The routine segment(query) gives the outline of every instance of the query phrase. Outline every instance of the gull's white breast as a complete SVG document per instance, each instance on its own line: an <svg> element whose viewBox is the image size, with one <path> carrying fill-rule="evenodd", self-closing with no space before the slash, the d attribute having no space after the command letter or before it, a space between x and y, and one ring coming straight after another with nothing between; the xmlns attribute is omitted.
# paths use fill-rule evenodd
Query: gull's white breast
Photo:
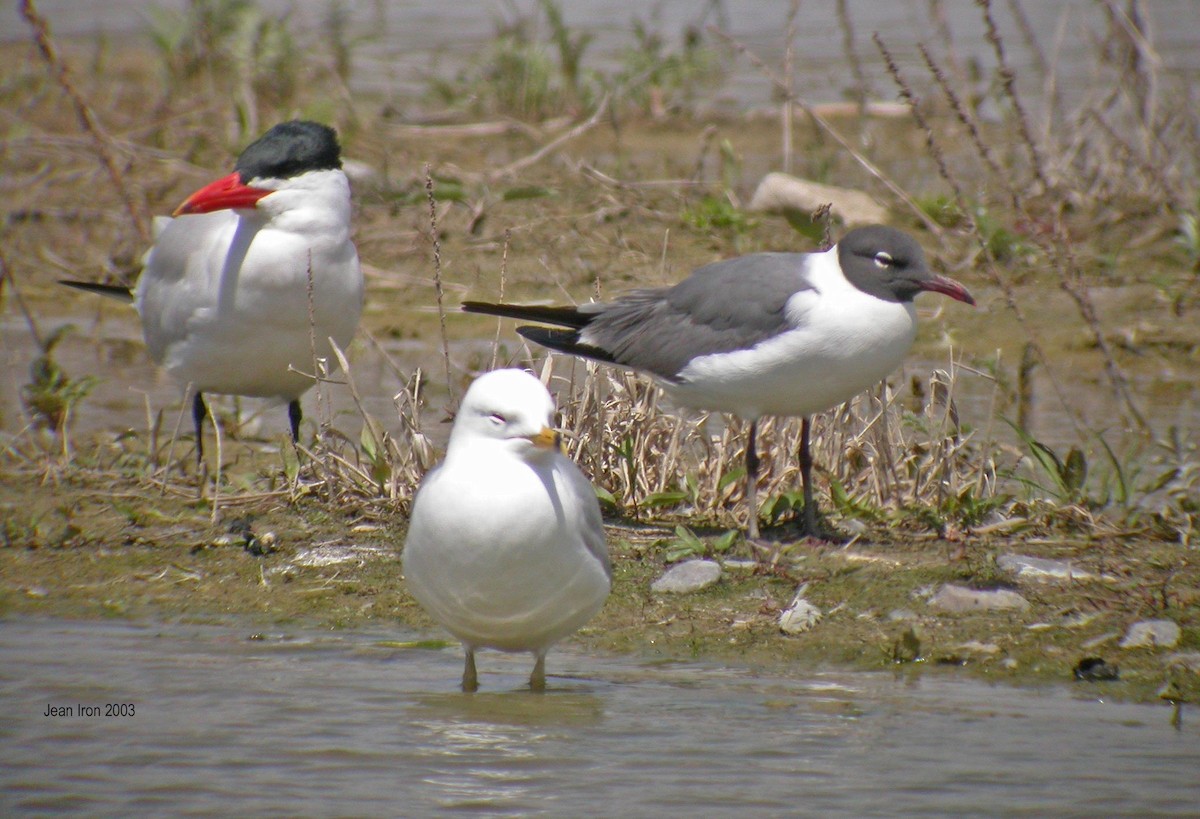
<svg viewBox="0 0 1200 819"><path fill-rule="evenodd" d="M611 586L607 570L584 540L585 532L600 526L599 517L588 514L596 499L589 483L566 457L550 453L536 467L506 452L482 452L473 447L464 458L450 458L427 476L416 497L403 557L406 582L417 601L442 625L469 646L516 651L541 651L584 625L601 607Z"/></svg>

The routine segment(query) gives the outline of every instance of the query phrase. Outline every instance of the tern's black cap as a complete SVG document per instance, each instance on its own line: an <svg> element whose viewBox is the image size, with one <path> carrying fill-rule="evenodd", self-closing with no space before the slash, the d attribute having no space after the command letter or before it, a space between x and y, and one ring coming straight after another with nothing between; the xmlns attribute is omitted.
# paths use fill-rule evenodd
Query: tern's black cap
<svg viewBox="0 0 1200 819"><path fill-rule="evenodd" d="M235 168L244 182L258 178L286 179L314 170L341 169L340 147L336 131L331 127L310 121L294 120L276 125L245 149L238 158Z"/></svg>

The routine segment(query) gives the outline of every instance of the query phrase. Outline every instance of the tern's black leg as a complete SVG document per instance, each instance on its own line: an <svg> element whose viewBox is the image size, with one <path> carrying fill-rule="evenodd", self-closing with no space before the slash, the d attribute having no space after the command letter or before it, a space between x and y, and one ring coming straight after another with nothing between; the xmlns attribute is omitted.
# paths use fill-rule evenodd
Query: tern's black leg
<svg viewBox="0 0 1200 819"><path fill-rule="evenodd" d="M804 509L804 516L803 527L805 536L818 536L816 509L813 500L812 475L812 460L810 444L811 417L805 416L802 420L801 438L799 453Z"/></svg>
<svg viewBox="0 0 1200 819"><path fill-rule="evenodd" d="M288 415L293 443L298 443L299 439L299 430L301 421L303 416L302 409L299 399L294 399L288 403Z"/></svg>
<svg viewBox="0 0 1200 819"><path fill-rule="evenodd" d="M758 523L757 486L758 473L760 462L756 449L757 419L752 419L749 427L745 461L746 471L746 487L745 496L748 507L748 538L752 541L758 540L760 535Z"/></svg>
<svg viewBox="0 0 1200 819"><path fill-rule="evenodd" d="M202 433L203 423L208 411L201 392L197 391L194 395L193 399L192 412L195 430L196 445L197 453L197 463L198 467L202 465L204 457L203 452L203 435Z"/></svg>

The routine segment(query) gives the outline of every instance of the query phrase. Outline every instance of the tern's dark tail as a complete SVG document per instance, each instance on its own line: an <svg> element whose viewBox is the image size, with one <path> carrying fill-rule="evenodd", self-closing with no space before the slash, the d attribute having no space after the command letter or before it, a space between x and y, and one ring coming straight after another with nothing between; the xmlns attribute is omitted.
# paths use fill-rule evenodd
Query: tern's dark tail
<svg viewBox="0 0 1200 819"><path fill-rule="evenodd" d="M471 301L462 302L461 308L464 312L477 313L546 323L562 327L581 329L596 317L596 313L585 313L574 307L539 306L532 305L499 304Z"/></svg>
<svg viewBox="0 0 1200 819"><path fill-rule="evenodd" d="M60 284L80 290L111 298L128 304L133 302L134 298L133 291L128 287L87 282L64 280L59 280Z"/></svg>
<svg viewBox="0 0 1200 819"><path fill-rule="evenodd" d="M516 331L523 337L540 345L556 351L607 363L617 363L610 353L597 347L579 342L579 330L528 326L519 326Z"/></svg>

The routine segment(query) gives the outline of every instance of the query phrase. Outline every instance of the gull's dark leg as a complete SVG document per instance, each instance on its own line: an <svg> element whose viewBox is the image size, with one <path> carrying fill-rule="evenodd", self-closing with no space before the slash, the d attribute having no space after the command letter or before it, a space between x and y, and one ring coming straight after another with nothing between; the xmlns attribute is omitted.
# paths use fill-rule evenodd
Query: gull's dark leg
<svg viewBox="0 0 1200 819"><path fill-rule="evenodd" d="M808 536L818 536L816 508L813 499L812 476L812 461L810 443L811 417L805 416L802 420L801 438L799 453L804 508L803 535Z"/></svg>
<svg viewBox="0 0 1200 819"><path fill-rule="evenodd" d="M198 468L202 465L204 460L202 431L203 423L208 411L201 392L196 390L193 399L192 412L194 424L195 432L197 455L197 464Z"/></svg>
<svg viewBox="0 0 1200 819"><path fill-rule="evenodd" d="M753 419L750 423L745 461L746 471L746 487L745 496L748 507L748 539L752 541L758 540L760 536L758 522L757 485L758 473L760 462L756 449L757 419Z"/></svg>
<svg viewBox="0 0 1200 819"><path fill-rule="evenodd" d="M472 647L465 647L466 657L464 671L462 681L462 690L466 693L472 693L478 690L478 685L474 651Z"/></svg>
<svg viewBox="0 0 1200 819"><path fill-rule="evenodd" d="M303 417L301 405L298 398L289 402L288 407L288 415L293 443L298 443L300 423Z"/></svg>

